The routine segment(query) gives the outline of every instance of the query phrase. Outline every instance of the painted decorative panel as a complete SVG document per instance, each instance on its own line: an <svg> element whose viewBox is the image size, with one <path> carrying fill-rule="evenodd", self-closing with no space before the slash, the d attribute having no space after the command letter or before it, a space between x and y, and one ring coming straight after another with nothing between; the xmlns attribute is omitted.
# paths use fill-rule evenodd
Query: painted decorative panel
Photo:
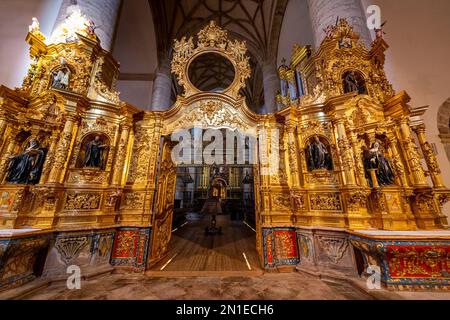
<svg viewBox="0 0 450 320"><path fill-rule="evenodd" d="M296 231L292 228L275 228L273 229L263 229L263 238L264 260L264 264L265 268L273 268L281 266L298 265L299 259Z"/></svg>
<svg viewBox="0 0 450 320"><path fill-rule="evenodd" d="M141 269L145 269L148 254L148 250L150 235L150 229L124 228L117 231L114 244L111 264L115 266L127 266Z"/></svg>

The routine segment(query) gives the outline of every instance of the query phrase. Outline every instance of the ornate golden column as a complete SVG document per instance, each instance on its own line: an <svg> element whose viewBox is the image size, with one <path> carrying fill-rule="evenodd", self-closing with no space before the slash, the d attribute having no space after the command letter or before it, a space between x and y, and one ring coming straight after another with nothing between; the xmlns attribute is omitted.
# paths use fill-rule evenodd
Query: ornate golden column
<svg viewBox="0 0 450 320"><path fill-rule="evenodd" d="M392 152L392 163L396 172L400 179L402 184L404 187L408 187L409 184L406 175L405 168L402 162L402 161L397 145L398 141L396 137L393 135L389 137L388 136L389 142L389 146Z"/></svg>
<svg viewBox="0 0 450 320"><path fill-rule="evenodd" d="M116 155L113 178L112 183L115 186L119 186L122 182L123 175L126 156L128 143L129 142L130 132L132 125L129 123L123 123L122 128L121 135L119 145Z"/></svg>
<svg viewBox="0 0 450 320"><path fill-rule="evenodd" d="M288 152L290 165L290 169L292 181L292 186L294 189L300 187L299 166L298 147L296 141L296 133L295 135L296 127L295 122L289 120L286 124L286 130L288 134Z"/></svg>
<svg viewBox="0 0 450 320"><path fill-rule="evenodd" d="M0 112L0 147L1 145L1 141L3 140L3 136L6 130L7 126L7 121L4 112ZM1 107L1 103L0 105Z"/></svg>
<svg viewBox="0 0 450 320"><path fill-rule="evenodd" d="M3 182L6 176L6 171L8 166L9 160L9 159L13 154L14 150L16 146L16 137L19 132L19 130L15 128L13 128L9 135L9 139L10 139L6 147L6 151L1 159L0 164L0 181Z"/></svg>
<svg viewBox="0 0 450 320"><path fill-rule="evenodd" d="M49 149L43 169L43 172L40 180L40 184L45 184L49 177L52 164L53 165L55 158L56 149L60 138L60 133L55 131L54 133L53 131L51 138L50 137L51 143Z"/></svg>
<svg viewBox="0 0 450 320"><path fill-rule="evenodd" d="M421 187L428 186L423 168L421 164L420 157L417 146L411 134L411 130L410 128L409 121L406 117L400 120L400 127L404 145L407 155L409 165L412 172L413 179L415 187Z"/></svg>
<svg viewBox="0 0 450 320"><path fill-rule="evenodd" d="M425 125L421 125L413 129L416 133L429 171L433 184L437 188L443 188L444 186L443 179L442 181L441 171L434 152L433 148L426 138L425 133Z"/></svg>
<svg viewBox="0 0 450 320"><path fill-rule="evenodd" d="M356 185L356 182L353 167L354 162L352 158L351 149L348 142L346 132L344 121L341 119L335 119L334 124L337 130L338 136L338 148L340 153L341 159L341 166L343 170L343 179L345 185Z"/></svg>
<svg viewBox="0 0 450 320"><path fill-rule="evenodd" d="M362 150L358 147L359 143L358 142L357 136L354 132L350 132L350 139L354 156L355 162L355 168L357 180L358 185L363 186L367 186L368 184L365 175L364 165L361 158Z"/></svg>
<svg viewBox="0 0 450 320"><path fill-rule="evenodd" d="M73 136L73 132L79 118L78 115L69 115L67 118L58 146L56 150L53 166L50 172L49 176L48 183L55 184L60 183L62 173L65 165L68 160L68 152L69 152Z"/></svg>

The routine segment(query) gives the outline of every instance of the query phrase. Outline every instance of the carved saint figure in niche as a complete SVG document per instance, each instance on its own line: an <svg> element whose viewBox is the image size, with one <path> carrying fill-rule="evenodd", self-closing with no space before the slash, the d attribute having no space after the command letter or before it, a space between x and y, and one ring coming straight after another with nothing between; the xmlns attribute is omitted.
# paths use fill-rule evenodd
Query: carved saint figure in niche
<svg viewBox="0 0 450 320"><path fill-rule="evenodd" d="M70 68L64 67L54 74L53 80L52 87L56 89L64 89L64 90L68 89L69 86L70 76L71 73L69 69Z"/></svg>
<svg viewBox="0 0 450 320"><path fill-rule="evenodd" d="M31 139L28 146L26 150L18 155L10 157L10 161L7 170L7 176L6 181L10 183L17 184L38 184L42 171L44 163L45 157L45 153L40 147L39 142L35 139Z"/></svg>
<svg viewBox="0 0 450 320"><path fill-rule="evenodd" d="M339 48L342 49L351 49L353 47L352 43L352 39L347 35L344 35L339 41Z"/></svg>
<svg viewBox="0 0 450 320"><path fill-rule="evenodd" d="M84 165L88 168L103 168L103 155L105 151L105 149L109 147L103 143L100 137L101 136L96 136L93 140L86 145L85 158Z"/></svg>
<svg viewBox="0 0 450 320"><path fill-rule="evenodd" d="M332 160L329 148L329 146L322 142L320 138L316 136L308 147L307 150L308 163L308 167L309 171L320 170L332 170L333 165L332 164Z"/></svg>
<svg viewBox="0 0 450 320"><path fill-rule="evenodd" d="M347 93L356 92L359 94L367 94L367 90L364 78L358 73L353 71L352 71L345 73L343 78L344 80L344 93Z"/></svg>
<svg viewBox="0 0 450 320"><path fill-rule="evenodd" d="M364 160L366 172L366 176L369 182L370 186L374 186L370 173L371 170L376 170L376 175L379 186L387 186L395 184L395 177L391 166L389 162L385 157L381 151L379 142L375 142L372 148L366 151L364 156Z"/></svg>

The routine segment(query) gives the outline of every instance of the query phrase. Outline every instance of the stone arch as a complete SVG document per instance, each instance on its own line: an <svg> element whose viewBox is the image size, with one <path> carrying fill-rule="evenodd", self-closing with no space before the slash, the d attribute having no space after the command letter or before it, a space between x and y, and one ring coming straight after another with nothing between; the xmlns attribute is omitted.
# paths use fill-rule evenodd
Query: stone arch
<svg viewBox="0 0 450 320"><path fill-rule="evenodd" d="M437 118L438 124L437 122L440 137L446 153L448 159L450 162L450 98L448 98L442 105L439 109Z"/></svg>

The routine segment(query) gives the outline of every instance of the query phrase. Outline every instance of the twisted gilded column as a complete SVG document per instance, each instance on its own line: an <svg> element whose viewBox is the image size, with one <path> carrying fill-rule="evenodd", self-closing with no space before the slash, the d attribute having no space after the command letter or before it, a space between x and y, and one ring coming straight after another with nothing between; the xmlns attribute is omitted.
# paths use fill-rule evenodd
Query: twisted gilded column
<svg viewBox="0 0 450 320"><path fill-rule="evenodd" d="M53 166L50 172L49 176L48 183L55 184L60 183L61 178L65 165L68 160L68 155L72 141L75 128L79 117L76 115L70 115L67 119L62 133L60 139L58 146L55 153Z"/></svg>
<svg viewBox="0 0 450 320"><path fill-rule="evenodd" d="M355 168L357 180L358 185L363 186L365 186L364 187L368 185L367 180L365 176L365 171L363 162L361 157L359 156L363 153L361 149L358 145L358 141L357 136L353 131L350 135L350 139L354 156L355 162Z"/></svg>
<svg viewBox="0 0 450 320"><path fill-rule="evenodd" d="M50 140L51 141L46 160L44 164L43 171L40 181L40 184L45 184L47 181L49 177L51 168L53 164L55 159L56 149L57 148L59 139L60 139L59 132L54 132L51 137Z"/></svg>
<svg viewBox="0 0 450 320"><path fill-rule="evenodd" d="M153 85L153 90L151 107L151 111L164 111L170 108L172 104L171 98L172 92L172 80L170 62L169 58L160 59L159 65L156 71L155 79Z"/></svg>
<svg viewBox="0 0 450 320"><path fill-rule="evenodd" d="M0 161L0 181L3 182L6 176L6 172L9 162L10 157L13 156L13 153L17 143L15 138L19 132L18 128L13 128L9 135L10 139L6 146L6 151Z"/></svg>
<svg viewBox="0 0 450 320"><path fill-rule="evenodd" d="M122 129L119 146L117 151L114 169L112 184L118 187L122 182L123 175L126 156L129 139L130 135L131 125L127 123L122 125Z"/></svg>
<svg viewBox="0 0 450 320"><path fill-rule="evenodd" d="M418 151L418 148L411 134L411 130L408 118L403 118L405 119L400 120L400 126L402 138L405 150L406 150L408 162L412 173L412 177L414 182L414 187L421 187L428 186L426 179L425 173L420 160L421 158Z"/></svg>
<svg viewBox="0 0 450 320"><path fill-rule="evenodd" d="M338 148L340 153L341 159L341 165L343 169L343 179L345 185L356 185L356 181L353 169L353 162L351 148L349 145L346 132L344 121L341 119L337 119L334 123L337 130L338 136Z"/></svg>
<svg viewBox="0 0 450 320"><path fill-rule="evenodd" d="M300 188L299 165L298 149L296 141L296 128L295 123L288 121L287 125L286 130L288 134L288 151L290 166L290 170L292 181L292 188Z"/></svg>
<svg viewBox="0 0 450 320"><path fill-rule="evenodd" d="M398 141L396 137L395 136L391 136L390 138L389 136L389 146L392 152L392 160L394 168L401 181L401 182L404 187L408 187L408 179L407 179L405 170L397 145Z"/></svg>
<svg viewBox="0 0 450 320"><path fill-rule="evenodd" d="M94 22L97 28L96 33L100 40L102 48L111 52L115 34L122 0L63 0L55 25L54 30L58 27L75 8L80 7L81 11L86 17Z"/></svg>
<svg viewBox="0 0 450 320"><path fill-rule="evenodd" d="M425 133L426 132L424 124L415 128L414 129L416 133L427 165L429 172L431 178L435 187L440 188L444 187L444 185L441 174L441 171L433 149L430 143L427 141Z"/></svg>
<svg viewBox="0 0 450 320"><path fill-rule="evenodd" d="M3 110L0 114L0 142L3 140L3 136L6 130L7 126L8 122L7 124L6 116L4 111ZM1 103L0 106L1 108Z"/></svg>
<svg viewBox="0 0 450 320"><path fill-rule="evenodd" d="M360 0L308 0L308 4L316 48L318 48L325 37L324 29L330 25L335 25L338 18L345 18L354 29L361 36L361 40L367 45L369 45L371 41L370 33L367 27L366 17Z"/></svg>

